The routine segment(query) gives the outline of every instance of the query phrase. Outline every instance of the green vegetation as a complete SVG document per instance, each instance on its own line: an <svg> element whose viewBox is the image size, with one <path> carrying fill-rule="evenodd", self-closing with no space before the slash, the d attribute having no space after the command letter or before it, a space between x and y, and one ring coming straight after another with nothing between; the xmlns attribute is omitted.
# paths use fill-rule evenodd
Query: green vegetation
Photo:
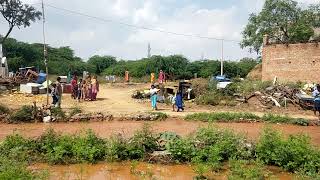
<svg viewBox="0 0 320 180"><path fill-rule="evenodd" d="M0 104L0 114L9 114L10 113L10 109L6 106L2 104Z"/></svg>
<svg viewBox="0 0 320 180"><path fill-rule="evenodd" d="M82 109L81 108L76 106L77 107L73 107L70 112L69 115L71 117L77 114L78 114L82 113Z"/></svg>
<svg viewBox="0 0 320 180"><path fill-rule="evenodd" d="M254 51L258 53L261 51L261 47L263 43L263 36L268 34L270 38L273 42L284 43L289 43L304 42L308 41L314 34L314 28L320 27L320 4L311 5L307 8L303 8L299 7L298 2L293 0L266 0L261 12L258 14L251 14L249 18L249 22L243 32L243 39L241 45L243 47L250 47Z"/></svg>
<svg viewBox="0 0 320 180"><path fill-rule="evenodd" d="M212 127L200 129L195 133L187 137L183 138L177 136L166 142L165 149L173 161L179 163L192 163L194 166L199 178L203 179L206 173L213 170L220 170L226 162L230 162L231 172L228 177L231 179L259 179L266 176L263 165L273 165L281 167L291 172L298 172L303 175L316 176L320 170L320 151L311 145L309 138L304 135L292 135L285 139L280 133L269 128L265 129L257 143L252 142L247 140L245 136L237 134L229 130L223 130ZM0 167L9 165L15 162L47 162L51 164L90 163L95 163L102 161L147 160L149 155L155 151L163 150L159 142L159 135L153 133L148 126L144 126L143 129L135 133L133 137L129 138L125 138L120 135L114 136L108 139L102 139L98 137L91 131L77 135L62 135L50 130L46 132L40 137L36 139L27 139L17 135L8 136L0 145L0 151L2 156L6 157L9 161L1 164L4 160L1 158ZM136 163L132 163L132 172L136 172ZM0 175L4 169L0 168ZM6 174L12 171L5 170ZM21 167L21 171L25 169Z"/></svg>
<svg viewBox="0 0 320 180"><path fill-rule="evenodd" d="M151 112L150 115L154 117L155 120L159 120L160 121L165 120L169 117L168 116L166 113L158 112Z"/></svg>
<svg viewBox="0 0 320 180"><path fill-rule="evenodd" d="M161 70L165 71L170 79L188 79L193 78L195 73L200 77L207 78L211 76L220 74L220 63L218 60L190 61L186 58L180 55L164 56L153 56L150 58L144 58L140 60L130 61L132 60L124 60L116 61L116 58L111 56L93 56L87 61L75 56L73 50L69 47L62 47L56 48L48 46L49 72L56 75L66 75L70 72L81 75L84 70L94 74L109 75L115 75L119 77L124 77L125 71L129 71L133 81L141 79L146 82L150 82L150 73L157 73ZM9 67L11 71L16 71L22 66L34 66L37 68L44 70L43 57L43 44L32 44L20 42L14 39L9 38L3 45L5 55L8 59ZM239 76L240 77L244 77L259 63L253 59L245 58L237 62L226 61L225 64L226 75L231 78Z"/></svg>
<svg viewBox="0 0 320 180"><path fill-rule="evenodd" d="M223 112L219 112L215 113L197 113L185 116L185 120L197 120L207 122L233 122L248 121L252 121L259 120L260 118L260 117L254 114L250 113L240 113Z"/></svg>
<svg viewBox="0 0 320 180"><path fill-rule="evenodd" d="M251 113L233 112L215 112L211 113L197 113L185 116L185 120L192 121L216 122L242 122L255 121L259 121L271 123L279 123L294 124L304 126L308 126L309 124L309 120L301 118L293 118L288 116L284 116L271 114L266 114L262 117L260 117L256 115Z"/></svg>
<svg viewBox="0 0 320 180"><path fill-rule="evenodd" d="M33 107L31 106L22 106L21 108L11 114L10 119L11 121L16 122L29 122L33 120L32 118L33 112Z"/></svg>

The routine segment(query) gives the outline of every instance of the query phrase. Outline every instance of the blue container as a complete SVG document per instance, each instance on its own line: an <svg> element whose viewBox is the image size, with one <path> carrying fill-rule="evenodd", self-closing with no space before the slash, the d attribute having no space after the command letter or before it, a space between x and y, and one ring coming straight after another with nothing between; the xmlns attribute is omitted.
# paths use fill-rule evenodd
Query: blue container
<svg viewBox="0 0 320 180"><path fill-rule="evenodd" d="M45 82L46 80L47 75L44 73L39 73L38 79L37 79L36 83L41 84Z"/></svg>

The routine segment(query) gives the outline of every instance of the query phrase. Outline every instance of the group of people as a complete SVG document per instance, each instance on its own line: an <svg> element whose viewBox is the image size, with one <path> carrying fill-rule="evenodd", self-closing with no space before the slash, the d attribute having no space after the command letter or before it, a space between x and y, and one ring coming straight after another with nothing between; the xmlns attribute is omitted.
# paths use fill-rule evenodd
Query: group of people
<svg viewBox="0 0 320 180"><path fill-rule="evenodd" d="M71 81L72 91L72 98L79 101L83 100L88 101L93 101L97 100L97 95L99 91L99 83L97 79L97 76L92 76L88 75L85 79L86 80L80 79L78 82L78 77L75 75L74 75Z"/></svg>
<svg viewBox="0 0 320 180"><path fill-rule="evenodd" d="M175 111L175 107L177 107L177 112L184 111L183 94L182 89L180 86L174 96L172 96L169 98L172 105L172 110ZM157 89L155 85L153 84L155 80L155 75L153 72L151 75L151 83L152 83L150 91L151 98L151 102L152 110L156 110L158 109L157 105L158 97L160 90L161 89ZM161 70L160 69L158 80L158 82L160 86L164 83L165 83L166 79L165 73Z"/></svg>
<svg viewBox="0 0 320 180"><path fill-rule="evenodd" d="M83 80L84 79L79 79L79 81L77 75L74 75L71 81L71 85L72 91L71 97L79 102L82 100L89 101L93 101L97 100L97 96L99 91L99 83L97 79L97 76L88 76ZM56 82L52 83L51 86L52 105L56 107L60 107L61 105L62 90L61 79L62 78L58 77Z"/></svg>

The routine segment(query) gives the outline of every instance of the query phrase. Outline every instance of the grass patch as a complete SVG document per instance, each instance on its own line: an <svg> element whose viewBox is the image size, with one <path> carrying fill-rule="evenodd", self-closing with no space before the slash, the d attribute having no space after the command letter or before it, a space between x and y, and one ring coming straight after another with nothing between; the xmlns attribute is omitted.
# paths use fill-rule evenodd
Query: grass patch
<svg viewBox="0 0 320 180"><path fill-rule="evenodd" d="M244 179L257 180L266 179L269 175L269 174L265 169L262 163L256 162L252 162L244 160L231 160L229 163L230 168L230 172L228 176L228 180L235 180Z"/></svg>
<svg viewBox="0 0 320 180"><path fill-rule="evenodd" d="M32 117L33 107L31 106L23 106L12 114L11 113L10 119L11 121L16 122L29 122L33 120Z"/></svg>
<svg viewBox="0 0 320 180"><path fill-rule="evenodd" d="M76 106L77 107L73 107L70 112L69 115L71 117L77 114L78 114L82 113L82 109L81 108Z"/></svg>
<svg viewBox="0 0 320 180"><path fill-rule="evenodd" d="M153 119L156 120L161 120L159 121L164 120L165 120L169 117L168 116L166 113L158 112L150 112L150 115L154 117Z"/></svg>
<svg viewBox="0 0 320 180"><path fill-rule="evenodd" d="M54 117L60 120L62 120L66 118L66 115L64 111L59 107L54 107L56 108L52 108L51 112Z"/></svg>
<svg viewBox="0 0 320 180"><path fill-rule="evenodd" d="M252 113L248 113L228 112L216 112L212 113L197 113L185 116L185 120L192 121L214 122L241 122L256 121L260 121L270 123L281 123L298 125L303 126L307 126L310 124L309 120L301 118L293 118L288 116L284 116L271 114L266 114L262 117L260 117Z"/></svg>
<svg viewBox="0 0 320 180"><path fill-rule="evenodd" d="M217 113L199 113L188 115L185 118L185 120L192 120L208 122L234 122L248 120L258 120L261 118L251 113L239 113L223 112L219 112Z"/></svg>

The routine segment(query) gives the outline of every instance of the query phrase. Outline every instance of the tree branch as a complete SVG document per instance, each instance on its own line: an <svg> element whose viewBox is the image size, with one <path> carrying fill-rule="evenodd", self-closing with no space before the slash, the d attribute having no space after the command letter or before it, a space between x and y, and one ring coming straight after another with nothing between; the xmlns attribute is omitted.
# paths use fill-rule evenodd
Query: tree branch
<svg viewBox="0 0 320 180"><path fill-rule="evenodd" d="M7 33L2 39L1 44L3 44L8 37L12 31L14 27L15 26L10 25L10 27Z"/></svg>

